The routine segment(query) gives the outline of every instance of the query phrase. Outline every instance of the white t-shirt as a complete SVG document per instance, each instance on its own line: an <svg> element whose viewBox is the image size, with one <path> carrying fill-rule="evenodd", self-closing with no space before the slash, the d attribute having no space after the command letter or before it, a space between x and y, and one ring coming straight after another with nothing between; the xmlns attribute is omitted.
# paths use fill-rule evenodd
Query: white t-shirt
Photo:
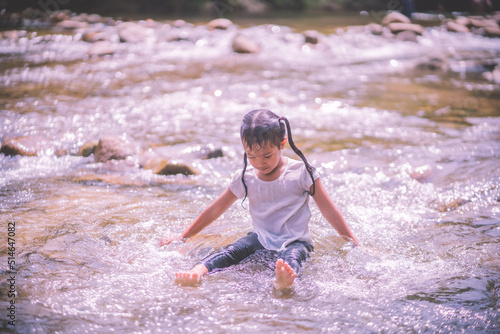
<svg viewBox="0 0 500 334"><path fill-rule="evenodd" d="M245 181L248 191L247 199L254 232L257 233L259 241L267 250L281 250L289 244L297 240L308 242L312 245L312 241L309 231L309 223L311 212L308 205L310 188L312 184L312 180L303 162L288 158L286 169L280 177L273 181L262 181L256 176L254 168L249 164L245 174ZM245 196L245 190L241 179L242 169L234 174L234 178L228 188L240 199ZM315 170L313 175L316 180L319 176Z"/></svg>

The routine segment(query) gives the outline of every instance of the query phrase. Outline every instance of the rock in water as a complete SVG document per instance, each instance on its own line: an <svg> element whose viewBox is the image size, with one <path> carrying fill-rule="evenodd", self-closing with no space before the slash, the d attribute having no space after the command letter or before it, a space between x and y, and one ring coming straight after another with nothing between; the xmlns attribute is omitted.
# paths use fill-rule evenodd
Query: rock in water
<svg viewBox="0 0 500 334"><path fill-rule="evenodd" d="M382 25L386 26L392 23L411 23L411 20L406 16L398 12L391 12L384 17L382 21Z"/></svg>
<svg viewBox="0 0 500 334"><path fill-rule="evenodd" d="M169 162L165 161L155 172L156 174L163 175L171 175L182 174L187 176L190 175L195 175L199 173L196 171L191 167L187 165L181 163Z"/></svg>
<svg viewBox="0 0 500 334"><path fill-rule="evenodd" d="M242 35L237 35L233 41L232 47L234 52L241 53L257 53L261 50L259 45L254 41Z"/></svg>
<svg viewBox="0 0 500 334"><path fill-rule="evenodd" d="M135 149L132 144L119 138L113 137L105 137L100 139L98 144L94 151L94 158L96 162L105 162L111 160L123 160L135 154Z"/></svg>
<svg viewBox="0 0 500 334"><path fill-rule="evenodd" d="M14 156L18 155L23 156L36 156L45 151L50 150L49 144L46 139L38 136L20 136L22 137L8 138L3 142L1 147L0 152L8 156Z"/></svg>
<svg viewBox="0 0 500 334"><path fill-rule="evenodd" d="M219 18L213 20L208 23L207 22L207 27L209 30L213 30L218 29L225 30L232 26L233 24L234 23L230 20L225 18Z"/></svg>
<svg viewBox="0 0 500 334"><path fill-rule="evenodd" d="M120 41L124 42L133 43L139 43L145 41L148 35L148 28L138 24L139 23L127 22L123 22L118 27L118 32L120 39Z"/></svg>
<svg viewBox="0 0 500 334"><path fill-rule="evenodd" d="M423 34L424 30L423 26L417 24L405 23L392 23L388 25L388 27L393 34L397 34L403 31L412 31L419 35Z"/></svg>
<svg viewBox="0 0 500 334"><path fill-rule="evenodd" d="M113 54L116 50L116 45L110 42L106 41L99 41L95 43L89 48L88 54L91 56L100 56L109 55Z"/></svg>

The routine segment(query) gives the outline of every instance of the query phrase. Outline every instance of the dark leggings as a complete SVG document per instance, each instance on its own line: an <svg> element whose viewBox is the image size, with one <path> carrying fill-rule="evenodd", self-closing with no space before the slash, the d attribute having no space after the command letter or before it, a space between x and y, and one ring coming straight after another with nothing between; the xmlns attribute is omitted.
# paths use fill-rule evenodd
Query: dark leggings
<svg viewBox="0 0 500 334"><path fill-rule="evenodd" d="M204 258L200 263L206 266L209 272L218 269L225 268L240 262L257 251L264 249L264 248L259 241L256 233L252 232L234 243L226 247L221 251L212 254ZM303 241L295 241L290 244L283 250L278 252L278 258L281 258L291 266L295 273L299 273L303 263L308 257L310 252L313 251L313 246Z"/></svg>

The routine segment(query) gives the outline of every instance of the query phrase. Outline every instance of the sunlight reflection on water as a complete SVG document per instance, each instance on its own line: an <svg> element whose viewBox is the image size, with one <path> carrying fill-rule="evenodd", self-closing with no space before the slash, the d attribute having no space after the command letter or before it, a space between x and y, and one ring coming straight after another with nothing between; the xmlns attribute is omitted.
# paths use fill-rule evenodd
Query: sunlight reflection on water
<svg viewBox="0 0 500 334"><path fill-rule="evenodd" d="M454 50L449 60L453 64L475 53L499 56L497 40L426 30L419 43L404 43L350 30L342 34L325 36L325 45L303 47L303 37L286 27L271 26L252 27L244 32L262 41L265 51L258 55L239 55L228 52L233 33L192 28L196 41L120 44L114 55L98 58L87 57L88 43L58 33L28 36L16 43L0 40L2 61L10 66L0 74L5 91L0 112L0 137L41 136L48 147L38 157L0 156L0 218L17 223L19 332L138 332L147 333L211 331L215 333L240 332L342 332L363 333L497 331L499 287L499 155L498 86L474 78L405 72L414 60L427 54L429 50ZM170 233L181 232L227 185L233 173L243 165L238 129L243 114L262 105L290 118L295 141L320 172L323 183L365 248L353 248L337 236L312 203L311 231L316 248L291 292L273 291L275 254L262 252L235 267L208 275L198 287L180 287L173 284L172 272L189 268L204 256L248 233L250 224L247 212L237 202L215 223L185 243L158 248L159 239ZM113 163L102 163L76 155L83 144L107 134L135 142L139 151L191 162L201 174L193 176L161 176L141 167L140 157ZM196 156L206 145L222 149L223 157L205 160ZM472 97L482 108L473 109L464 96ZM8 263L2 260L0 271L5 275ZM294 157L289 147L283 154ZM1 247L2 258L8 253Z"/></svg>

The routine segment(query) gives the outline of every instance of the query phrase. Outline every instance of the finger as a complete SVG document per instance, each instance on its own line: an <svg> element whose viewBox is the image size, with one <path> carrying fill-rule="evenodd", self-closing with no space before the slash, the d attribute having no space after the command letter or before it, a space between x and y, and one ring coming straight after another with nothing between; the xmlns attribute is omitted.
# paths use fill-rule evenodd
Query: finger
<svg viewBox="0 0 500 334"><path fill-rule="evenodd" d="M160 242L160 247L166 245L170 244L171 242L171 240L169 239L162 239Z"/></svg>

